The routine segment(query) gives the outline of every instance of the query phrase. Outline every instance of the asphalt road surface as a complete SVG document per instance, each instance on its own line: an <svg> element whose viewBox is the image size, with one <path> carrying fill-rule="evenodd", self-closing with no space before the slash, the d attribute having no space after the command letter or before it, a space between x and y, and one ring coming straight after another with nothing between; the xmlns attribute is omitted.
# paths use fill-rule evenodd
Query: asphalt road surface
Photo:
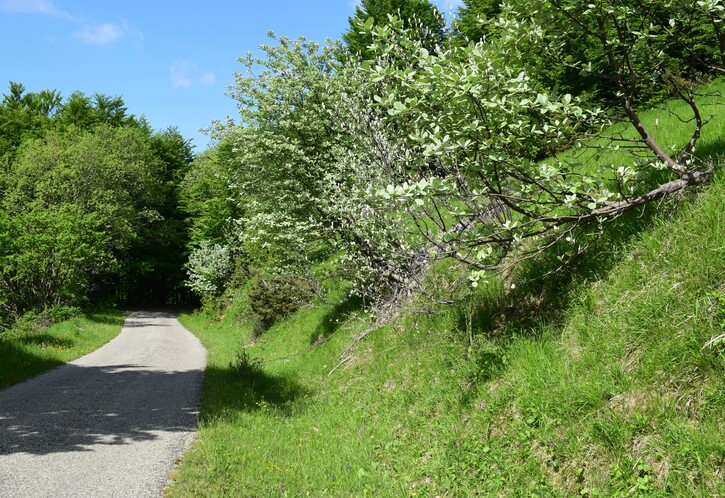
<svg viewBox="0 0 725 498"><path fill-rule="evenodd" d="M129 316L120 335L100 349L69 364L0 391L0 497L159 497L175 462L191 443L196 426L201 382L206 355L204 348L194 336L182 327L172 314L157 312L136 312Z"/></svg>

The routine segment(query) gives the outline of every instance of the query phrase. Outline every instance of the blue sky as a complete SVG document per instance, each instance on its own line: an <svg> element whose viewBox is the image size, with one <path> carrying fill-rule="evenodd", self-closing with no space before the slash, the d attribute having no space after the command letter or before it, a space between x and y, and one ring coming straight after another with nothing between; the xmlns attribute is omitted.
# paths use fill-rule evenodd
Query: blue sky
<svg viewBox="0 0 725 498"><path fill-rule="evenodd" d="M225 95L227 86L234 82L234 71L244 71L237 59L268 40L266 33L270 29L279 35L294 38L301 36L321 42L327 38L338 39L348 26L348 19L354 12L356 0L268 0L264 1L174 0L0 0L0 46L5 47L4 61L0 66L0 93L7 93L9 81L21 82L30 91L57 89L66 97L76 89L90 95L97 93L122 96L131 114L145 115L156 131L175 125L185 138L191 138L198 152L206 148L208 140L199 130L210 125L213 120L236 116L235 102Z"/></svg>

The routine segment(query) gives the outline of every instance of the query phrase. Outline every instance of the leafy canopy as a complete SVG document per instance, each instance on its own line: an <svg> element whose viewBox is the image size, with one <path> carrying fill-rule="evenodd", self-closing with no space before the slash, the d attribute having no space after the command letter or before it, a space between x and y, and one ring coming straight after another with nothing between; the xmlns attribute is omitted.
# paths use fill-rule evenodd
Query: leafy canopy
<svg viewBox="0 0 725 498"><path fill-rule="evenodd" d="M369 20L378 25L388 23L390 15L404 21L406 27L414 29L417 34L424 42L425 46L432 50L435 46L443 41L444 36L445 18L429 0L362 0L361 4L356 7L355 14L349 18L349 28L342 37L352 55L358 55L365 60L372 59L374 54L369 48L373 41L372 32L364 26L370 27Z"/></svg>

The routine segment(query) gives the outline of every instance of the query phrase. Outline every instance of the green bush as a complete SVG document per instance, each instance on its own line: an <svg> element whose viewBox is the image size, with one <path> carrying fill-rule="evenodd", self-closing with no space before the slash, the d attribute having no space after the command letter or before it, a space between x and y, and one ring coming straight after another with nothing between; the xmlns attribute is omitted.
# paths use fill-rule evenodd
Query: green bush
<svg viewBox="0 0 725 498"><path fill-rule="evenodd" d="M229 364L229 369L240 377L244 378L255 375L260 375L263 371L262 363L260 359L251 357L247 352L246 348L242 347L234 353L234 359Z"/></svg>
<svg viewBox="0 0 725 498"><path fill-rule="evenodd" d="M310 300L315 293L317 287L313 280L294 274L287 273L283 274L257 275L251 284L248 295L250 310L255 325L254 330L255 335L259 335L276 321L293 313Z"/></svg>
<svg viewBox="0 0 725 498"><path fill-rule="evenodd" d="M77 317L83 316L82 310L80 308L73 306L54 305L45 309L37 315L37 321L41 326L46 327Z"/></svg>
<svg viewBox="0 0 725 498"><path fill-rule="evenodd" d="M79 307L59 305L53 305L39 312L33 311L29 311L25 313L15 322L10 324L9 331L21 334L33 333L41 331L53 325L75 318L83 316L82 310ZM3 328L0 328L1 333Z"/></svg>

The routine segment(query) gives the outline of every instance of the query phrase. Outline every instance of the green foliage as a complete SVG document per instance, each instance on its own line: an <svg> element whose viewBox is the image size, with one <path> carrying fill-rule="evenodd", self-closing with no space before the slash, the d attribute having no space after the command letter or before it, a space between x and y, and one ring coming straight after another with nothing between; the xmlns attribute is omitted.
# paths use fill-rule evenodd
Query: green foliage
<svg viewBox="0 0 725 498"><path fill-rule="evenodd" d="M25 93L26 89L22 84L15 82L10 82L9 94L4 94L0 110L0 157L8 155L12 157L16 148L26 139L40 137L50 126L51 120L58 111L61 105L61 97L58 92L45 90L37 93Z"/></svg>
<svg viewBox="0 0 725 498"><path fill-rule="evenodd" d="M445 19L442 13L428 0L362 0L361 4L357 6L353 17L349 18L349 28L342 37L350 53L365 60L373 59L375 54L369 48L373 41L373 37L370 31L371 25L384 25L388 23L391 16L402 20L406 27L415 30L416 35L429 50L434 50L436 46L442 43L444 36Z"/></svg>
<svg viewBox="0 0 725 498"><path fill-rule="evenodd" d="M239 377L246 378L257 376L263 373L263 368L260 360L252 357L248 352L246 348L242 347L237 351L229 365L229 369Z"/></svg>
<svg viewBox="0 0 725 498"><path fill-rule="evenodd" d="M181 208L186 215L190 226L190 243L196 245L205 240L220 243L225 242L229 226L229 219L239 219L241 206L236 198L234 159L233 147L231 141L222 141L206 151L198 155L194 160L180 185L180 198Z"/></svg>
<svg viewBox="0 0 725 498"><path fill-rule="evenodd" d="M6 124L0 131L0 215L2 222L0 252L5 260L2 270L4 281L0 290L0 320L8 321L30 310L40 311L55 304L82 305L91 299L116 299L129 303L133 300L164 302L175 291L174 300L179 301L186 236L183 217L178 210L177 187L192 158L191 146L174 128L155 134L146 123L128 114L123 99L96 94L92 99L76 91L64 102L57 92L26 93L23 85L13 82L0 107L0 121Z"/></svg>
<svg viewBox="0 0 725 498"><path fill-rule="evenodd" d="M73 205L86 214L95 214L104 226L115 254L121 254L130 248L141 225L158 217L158 212L154 209L160 201L156 196L161 193L160 173L161 165L150 149L143 131L131 128L113 128L105 125L90 131L74 130L66 133L50 132L42 139L25 141L19 149L12 168L4 178L7 189L3 205L6 210L19 212L34 204L46 207L53 206Z"/></svg>
<svg viewBox="0 0 725 498"><path fill-rule="evenodd" d="M292 314L311 299L315 292L315 285L309 279L293 274L270 274L266 275L258 275L253 279L247 295L250 303L251 318L255 324L255 333L259 335L277 321Z"/></svg>
<svg viewBox="0 0 725 498"><path fill-rule="evenodd" d="M192 147L189 141L183 138L175 127L151 134L148 139L148 144L153 160L159 162L159 169L154 171L157 176L158 188L149 207L154 209L158 215L149 219L139 227L137 241L128 256L130 263L124 277L128 286L126 302L131 305L146 304L184 304L188 299L188 291L184 286L186 275L183 268L186 261L188 244L190 237L183 210L180 205L181 191L180 184L189 168L193 158Z"/></svg>
<svg viewBox="0 0 725 498"><path fill-rule="evenodd" d="M531 17L531 23L519 34L527 68L549 87L559 86L563 90L578 94L591 93L601 102L616 107L625 95L640 105L651 105L671 94L671 77L690 78L701 72L719 72L718 66L722 67L722 54L712 49L718 45L711 18L703 6L694 2L678 0L635 2L603 2L599 4L563 0L541 1L515 3L507 10L512 17ZM546 43L528 44L526 30L538 30ZM544 67L551 64L552 59L559 72L555 73Z"/></svg>
<svg viewBox="0 0 725 498"><path fill-rule="evenodd" d="M102 94L96 94L91 98L80 92L73 92L62 105L58 114L54 119L60 129L67 129L71 127L77 127L85 130L89 130L98 125L105 124L113 127L142 125L142 122L137 122L135 117L127 114L127 109L122 98L118 96L110 96Z"/></svg>
<svg viewBox="0 0 725 498"><path fill-rule="evenodd" d="M261 265L303 265L312 244L319 244L321 224L325 222L323 199L329 198L322 194L331 182L326 175L334 173L333 149L341 137L333 131L325 106L337 92L331 79L337 46L322 48L318 44L302 40L292 41L281 37L277 46L262 46L266 59L255 59L250 55L241 60L247 70L247 75L237 75L237 82L231 94L239 103L242 126L227 128L223 140L230 142L235 151L234 160L235 171L233 180L243 216L237 220L231 237L249 259ZM251 71L256 67L263 68L255 74Z"/></svg>
<svg viewBox="0 0 725 498"><path fill-rule="evenodd" d="M491 36L490 21L496 18L502 12L500 0L463 0L463 5L457 10L454 23L455 34L463 37L466 42L470 41L477 42L481 40L485 37Z"/></svg>
<svg viewBox="0 0 725 498"><path fill-rule="evenodd" d="M31 312L24 315L22 319L18 324L22 327L23 322L31 322L36 326L43 328L75 318L79 318L83 316L82 310L80 308L71 306L55 305L48 308L37 314Z"/></svg>
<svg viewBox="0 0 725 498"><path fill-rule="evenodd" d="M625 78L627 85L634 85L628 91L637 97L639 103L650 106L668 96L667 79L668 75L716 74L721 72L723 39L721 27L722 21L722 5L715 1L711 7L705 2L665 1L588 3L560 1L509 2L505 7L498 1L480 0L467 0L459 10L453 26L461 39L479 42L485 35L487 43L497 43L503 34L498 19L502 16L531 20L515 39L516 50L524 67L532 78L548 87L578 95L584 95L610 106L616 106L621 89L611 65L610 55L638 75L648 74L648 78ZM610 42L611 55L604 49L603 38ZM539 35L548 40L546 46L535 40Z"/></svg>
<svg viewBox="0 0 725 498"><path fill-rule="evenodd" d="M468 45L433 43L404 18L388 17L384 23L362 16L394 7L391 3L363 3L353 32L368 37L366 61L345 61L341 45L273 38L278 44L262 46L263 58L241 58L247 72L239 75L230 95L238 102L241 124L219 124L216 130L219 146L192 166L185 179L185 212L199 216L193 224L195 248L204 240L228 247L250 272L305 274L318 259L335 254L334 275L351 283L353 292L374 303L408 296L434 260L451 257L472 270L468 278L474 287L494 273L556 245L568 245L562 261L580 252L579 235L643 204L707 181L716 166L695 156L696 145L709 134L695 83L695 60L706 56L694 39L716 40L715 30L698 30L712 20L704 4L695 6L673 0L661 5L650 2L606 2L591 6L575 2L537 0L504 6L484 23L490 39ZM691 138L663 144L656 139L657 121L643 123L639 110L670 91L687 104L678 118L688 123ZM590 96L561 91L589 92L607 74L607 92L618 100L618 113L592 106ZM617 150L630 150L609 164L590 160ZM491 5L471 2L463 12L467 15ZM697 47L685 64L682 49L684 45ZM606 127L621 120L623 128Z"/></svg>
<svg viewBox="0 0 725 498"><path fill-rule="evenodd" d="M0 157L14 158L16 150L27 140L41 138L50 130L66 131L71 128L89 129L102 124L116 127L129 126L144 129L148 128L145 122L129 114L121 97L112 97L102 94L96 94L91 98L80 92L74 92L64 102L60 93L54 90L42 90L38 92L26 92L25 86L16 82L10 82L8 94L4 94L0 107Z"/></svg>
<svg viewBox="0 0 725 498"><path fill-rule="evenodd" d="M216 129L221 141L216 149L196 162L185 178L186 211L202 215L193 226L194 239L216 241L230 247L252 272L256 269L278 274L306 274L310 265L326 253L340 252L341 273L359 284L357 291L370 294L373 288L389 288L396 265L390 263L398 235L376 215L383 203L369 196L370 189L383 186L381 171L366 167L367 144L351 144L349 107L355 82L348 71L339 67L340 45L334 44L323 47L302 39L293 41L281 37L277 46L262 46L266 58L256 59L250 56L241 60L247 68L247 75L239 75L231 94L239 103L242 125L226 124Z"/></svg>
<svg viewBox="0 0 725 498"><path fill-rule="evenodd" d="M93 290L93 279L112 270L115 260L109 250L109 238L102 228L102 222L97 215L84 213L76 206L68 205L56 209L38 208L14 216L0 210L0 317L21 317L25 312L61 305L79 305L85 303Z"/></svg>
<svg viewBox="0 0 725 498"><path fill-rule="evenodd" d="M702 96L672 73L652 71L652 65L675 67L676 61L667 50L679 39L657 24L641 32L628 23L648 23L651 13L626 5L583 6L579 3L540 2L541 18L528 18L508 7L494 23L499 34L495 42L441 48L431 54L399 20L374 29L372 49L379 55L375 64L363 65L358 74L374 112L367 116L367 125L356 129L358 140L375 143L373 165L388 174L388 186L377 195L392 202L412 220L422 237L407 240L419 253L432 246L439 256L452 257L477 270L470 277L474 285L490 271L533 254L562 239L575 243L577 227L605 221L646 202L706 180L713 166L693 159L692 152L704 129L698 104ZM581 134L587 132L599 134L609 122L609 115L576 97L548 90L526 72L526 53L519 50L522 40L540 52L558 48L558 30L587 37L605 60L619 92L621 112L640 136L632 139L618 135L605 137L593 146L603 151L627 147L640 151L619 163L593 168L587 156L555 154L570 145L582 149L591 145ZM664 83L689 105L691 140L665 151L639 116L637 104L642 101L637 89L652 83L659 88ZM681 7L679 21L703 13ZM641 154L649 149L649 159Z"/></svg>

